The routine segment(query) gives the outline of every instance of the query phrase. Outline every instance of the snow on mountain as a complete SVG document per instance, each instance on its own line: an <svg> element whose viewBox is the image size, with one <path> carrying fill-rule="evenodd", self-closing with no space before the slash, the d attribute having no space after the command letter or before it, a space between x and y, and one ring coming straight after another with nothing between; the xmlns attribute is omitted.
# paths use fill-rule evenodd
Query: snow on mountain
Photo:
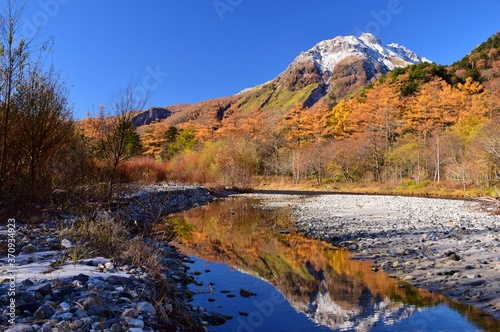
<svg viewBox="0 0 500 332"><path fill-rule="evenodd" d="M318 291L309 303L294 300L293 298L287 297L287 299L296 310L298 312L302 312L314 322L320 325L326 326L338 331L371 331L376 326L390 327L417 313L419 310L415 305L406 305L400 302L391 300L387 297L379 297L369 293L365 293L366 298L358 304L360 306L347 306L332 297L325 280L322 280Z"/></svg>
<svg viewBox="0 0 500 332"><path fill-rule="evenodd" d="M383 45L381 41L371 34L366 33L359 37L351 36L340 36L333 39L320 42L307 51L302 53L293 61L292 66L295 64L313 61L326 83L332 75L337 65L345 59L354 57L367 59L381 69L382 74L399 67L404 67L411 64L418 64L424 62L432 62L427 59L419 56L405 47L394 43Z"/></svg>
<svg viewBox="0 0 500 332"><path fill-rule="evenodd" d="M313 103L335 87L336 97L341 97L355 90L357 86L369 84L380 75L384 75L395 68L432 61L420 56L403 46L393 43L385 45L372 34L365 33L359 37L353 36L341 36L320 42L307 51L300 53L288 67L277 77L273 80L261 85L243 90L239 94L248 92L273 82L276 86L280 86L289 91L299 91L312 84L320 84L314 92L309 101Z"/></svg>

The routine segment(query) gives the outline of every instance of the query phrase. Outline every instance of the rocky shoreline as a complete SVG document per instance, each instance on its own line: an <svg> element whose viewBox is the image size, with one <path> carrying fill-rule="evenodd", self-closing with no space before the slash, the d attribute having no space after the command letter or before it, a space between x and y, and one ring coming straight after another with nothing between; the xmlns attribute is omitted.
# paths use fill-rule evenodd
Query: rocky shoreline
<svg viewBox="0 0 500 332"><path fill-rule="evenodd" d="M25 223L16 219L15 238L16 250L14 263L11 267L6 254L0 260L0 301L2 308L0 319L0 329L11 332L46 331L202 331L210 324L219 324L223 318L202 308L192 306L188 303L192 295L186 286L195 279L186 265L190 260L167 243L145 238L146 245L150 244L161 259L161 271L155 275L145 267L122 264L110 257L95 257L90 253L84 257L76 256L75 248L85 246L85 243L74 243L62 237L61 229L72 222L73 215L66 215L62 218L47 220L47 216L38 222ZM152 185L128 188L129 194L123 194L110 211L101 212L127 218L130 225L143 225L150 224L163 215L177 212L208 203L224 193L215 194L201 187L187 186ZM8 227L0 226L3 251L7 253ZM158 295L163 291L171 298L158 300ZM12 309L8 307L12 298L16 299Z"/></svg>
<svg viewBox="0 0 500 332"><path fill-rule="evenodd" d="M321 195L309 197L279 196L271 204L278 206L293 206L297 229L306 236L323 240L348 249L357 253L356 259L369 260L373 262L373 270L387 273L421 288L436 292L482 309L492 314L496 319L500 319L500 216L496 216L485 210L483 205L476 201L389 196L343 195Z"/></svg>

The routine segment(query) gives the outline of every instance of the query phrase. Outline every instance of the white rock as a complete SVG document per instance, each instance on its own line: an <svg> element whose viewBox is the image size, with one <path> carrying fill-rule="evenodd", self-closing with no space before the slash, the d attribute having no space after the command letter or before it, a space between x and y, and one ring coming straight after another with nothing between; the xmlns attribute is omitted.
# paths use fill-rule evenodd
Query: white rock
<svg viewBox="0 0 500 332"><path fill-rule="evenodd" d="M72 242L66 239L63 239L61 242L61 246L65 248L72 248L73 246L73 244L71 243Z"/></svg>
<svg viewBox="0 0 500 332"><path fill-rule="evenodd" d="M81 288L83 286L81 282L79 280L75 280L72 282L72 286L76 288Z"/></svg>

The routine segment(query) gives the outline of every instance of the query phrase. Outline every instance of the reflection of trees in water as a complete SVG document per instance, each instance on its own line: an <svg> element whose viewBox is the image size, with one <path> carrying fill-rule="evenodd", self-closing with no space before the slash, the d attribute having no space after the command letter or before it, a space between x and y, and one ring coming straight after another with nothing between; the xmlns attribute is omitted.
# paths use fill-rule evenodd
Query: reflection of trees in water
<svg viewBox="0 0 500 332"><path fill-rule="evenodd" d="M360 331L367 331L380 319L389 325L410 315L419 307L432 306L444 300L441 296L409 286L402 287L400 282L381 273L376 273L371 270L371 263L351 260L351 254L322 242L305 238L296 234L280 234L280 230L291 226L290 212L285 209L269 210L254 209L257 200L237 198L210 204L200 209L188 211L177 216L183 222L194 226L188 238L183 238L183 244L179 245L185 253L193 254L206 260L224 263L252 273L267 280L280 290L296 310L307 314L310 318L318 323L337 328L355 328Z"/></svg>

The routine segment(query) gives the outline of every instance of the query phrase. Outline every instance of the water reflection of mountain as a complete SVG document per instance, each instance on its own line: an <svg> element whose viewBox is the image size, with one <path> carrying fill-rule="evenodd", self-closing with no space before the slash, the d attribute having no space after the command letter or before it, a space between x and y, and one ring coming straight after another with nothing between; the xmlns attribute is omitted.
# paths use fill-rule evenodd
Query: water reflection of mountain
<svg viewBox="0 0 500 332"><path fill-rule="evenodd" d="M389 326L411 316L418 308L413 305L406 305L401 302L393 302L388 297L382 298L378 296L374 298L369 290L363 295L367 298L364 304L356 308L347 308L343 307L333 299L329 291L326 282L320 285L320 289L315 298L314 297L308 305L301 303L291 303L297 310L306 314L310 319L319 324L332 327L341 330L354 330L362 332L369 331L377 324L383 322L384 325Z"/></svg>
<svg viewBox="0 0 500 332"><path fill-rule="evenodd" d="M319 241L308 239L296 234L282 234L282 229L290 229L290 211L283 209L268 211L252 208L258 201L239 198L210 204L200 209L190 211L177 215L168 221L182 233L182 241L178 245L184 253L195 255L205 260L224 263L253 274L270 282L283 294L296 310L305 314L316 323L342 330L370 331L375 324L392 325L412 315L421 308L432 306L444 301L452 302L437 294L417 289L385 275L371 270L371 263L351 260L351 254ZM454 307L465 315L465 311L476 310L453 303ZM479 323L488 325L487 320L483 318Z"/></svg>

